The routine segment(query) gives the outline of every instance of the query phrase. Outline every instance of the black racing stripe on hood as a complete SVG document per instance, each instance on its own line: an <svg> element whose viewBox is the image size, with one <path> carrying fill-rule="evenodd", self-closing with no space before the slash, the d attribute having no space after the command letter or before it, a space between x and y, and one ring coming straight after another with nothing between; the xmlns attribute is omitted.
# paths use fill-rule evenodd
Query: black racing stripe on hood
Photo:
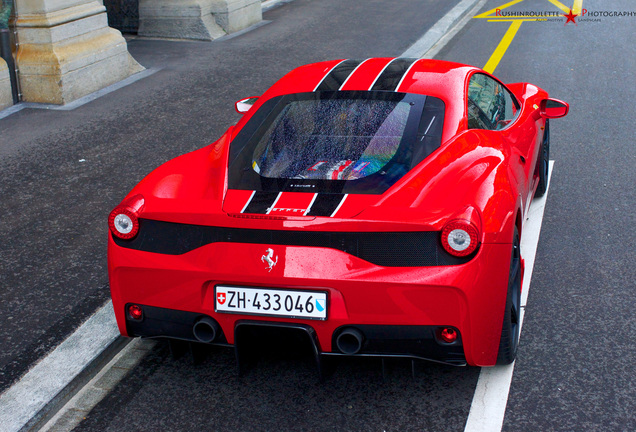
<svg viewBox="0 0 636 432"><path fill-rule="evenodd" d="M309 216L331 216L338 207L346 195L342 194L318 194L310 210L306 215Z"/></svg>
<svg viewBox="0 0 636 432"><path fill-rule="evenodd" d="M266 214L273 206L276 201L277 197L279 196L279 192L269 192L257 191L252 198L247 206L242 213L262 214Z"/></svg>

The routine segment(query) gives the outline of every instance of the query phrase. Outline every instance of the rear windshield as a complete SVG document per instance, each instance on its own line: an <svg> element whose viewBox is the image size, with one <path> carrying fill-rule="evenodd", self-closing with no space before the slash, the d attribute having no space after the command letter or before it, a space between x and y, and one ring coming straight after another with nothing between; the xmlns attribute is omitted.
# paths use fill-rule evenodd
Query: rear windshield
<svg viewBox="0 0 636 432"><path fill-rule="evenodd" d="M351 193L382 193L440 145L444 110L443 102L436 98L419 95L390 92L346 92L314 92L281 96L267 101L244 127L231 144L230 159L230 188L269 191L289 191Z"/></svg>

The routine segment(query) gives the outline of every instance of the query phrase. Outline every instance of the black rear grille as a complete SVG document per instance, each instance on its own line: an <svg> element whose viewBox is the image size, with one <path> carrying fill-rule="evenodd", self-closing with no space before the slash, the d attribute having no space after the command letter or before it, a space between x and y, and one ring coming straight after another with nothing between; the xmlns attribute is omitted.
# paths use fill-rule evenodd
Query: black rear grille
<svg viewBox="0 0 636 432"><path fill-rule="evenodd" d="M124 240L113 237L116 244L122 247L149 252L173 255L183 254L208 244L219 242L296 246L309 246L336 249L357 257L376 265L388 267L414 267L456 265L468 262L473 256L459 258L451 256L441 246L438 232L331 232L245 229L181 224L145 219L140 219L139 233L134 239Z"/></svg>

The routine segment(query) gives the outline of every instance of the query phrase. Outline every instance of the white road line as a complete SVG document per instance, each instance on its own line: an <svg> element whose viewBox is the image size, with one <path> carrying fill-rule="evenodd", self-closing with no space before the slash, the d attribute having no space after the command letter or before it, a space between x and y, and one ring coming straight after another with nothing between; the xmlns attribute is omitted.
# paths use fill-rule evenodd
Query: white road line
<svg viewBox="0 0 636 432"><path fill-rule="evenodd" d="M506 366L497 366L489 368L482 368L479 377L469 414L465 427L465 432L490 432L501 431L503 423L514 367L514 363ZM531 205L522 231L521 246L522 257L525 261L525 269L521 299L520 332L522 327L531 279L548 191L547 189L545 195L534 200ZM553 171L554 161L550 161L549 180Z"/></svg>
<svg viewBox="0 0 636 432"><path fill-rule="evenodd" d="M425 34L403 53L398 57L408 57L423 58L433 47L441 49L438 43L448 33L456 34L468 21L473 15L472 13L465 15L469 9L473 9L480 8L488 0L462 0L433 26ZM461 19L466 17L467 15L469 19ZM446 39L445 43L450 39Z"/></svg>
<svg viewBox="0 0 636 432"><path fill-rule="evenodd" d="M40 361L24 376L15 384L0 395L0 424L3 432L18 432L32 419L53 399L59 394L94 360L119 336L111 301L109 301L54 350Z"/></svg>
<svg viewBox="0 0 636 432"><path fill-rule="evenodd" d="M471 10L469 11L450 29L420 57L428 59L432 59L445 47L447 43L455 37L461 30L478 12L488 0L479 0Z"/></svg>

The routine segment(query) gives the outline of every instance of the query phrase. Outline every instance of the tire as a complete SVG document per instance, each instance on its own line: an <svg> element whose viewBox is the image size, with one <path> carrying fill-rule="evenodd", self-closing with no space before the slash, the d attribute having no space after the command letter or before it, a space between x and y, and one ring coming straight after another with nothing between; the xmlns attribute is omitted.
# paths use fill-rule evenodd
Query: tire
<svg viewBox="0 0 636 432"><path fill-rule="evenodd" d="M550 140L549 133L549 121L547 118L546 120L541 151L539 159L539 182L535 193L535 197L540 197L544 195L547 190L549 167Z"/></svg>
<svg viewBox="0 0 636 432"><path fill-rule="evenodd" d="M520 333L521 293L521 263L520 246L518 229L515 227L511 259L506 303L499 348L497 360L497 365L505 365L510 364L514 361L516 357Z"/></svg>

